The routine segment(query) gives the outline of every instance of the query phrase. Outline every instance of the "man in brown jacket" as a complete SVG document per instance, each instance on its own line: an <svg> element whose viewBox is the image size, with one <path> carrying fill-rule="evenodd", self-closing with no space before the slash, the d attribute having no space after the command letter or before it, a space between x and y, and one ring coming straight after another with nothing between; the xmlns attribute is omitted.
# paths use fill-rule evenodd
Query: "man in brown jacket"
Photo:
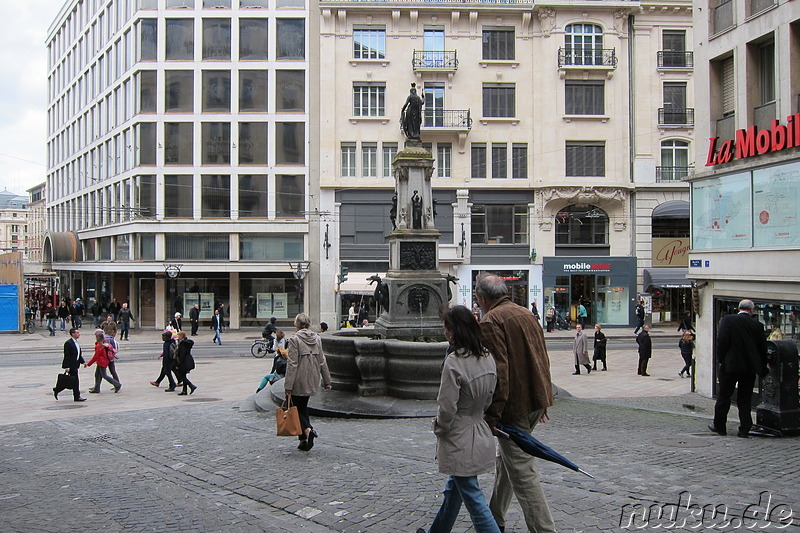
<svg viewBox="0 0 800 533"><path fill-rule="evenodd" d="M529 310L510 301L504 281L495 275L479 276L476 286L476 296L484 315L480 323L483 343L495 358L497 370L497 384L491 405L484 416L493 431L497 421L514 426L530 433L538 422L547 419L547 408L553 404L549 359L541 326ZM513 493L519 502L530 532L555 532L555 525L532 457L509 440L499 439L500 455L497 460L495 483L490 502L490 509L500 529L504 530L506 513Z"/></svg>

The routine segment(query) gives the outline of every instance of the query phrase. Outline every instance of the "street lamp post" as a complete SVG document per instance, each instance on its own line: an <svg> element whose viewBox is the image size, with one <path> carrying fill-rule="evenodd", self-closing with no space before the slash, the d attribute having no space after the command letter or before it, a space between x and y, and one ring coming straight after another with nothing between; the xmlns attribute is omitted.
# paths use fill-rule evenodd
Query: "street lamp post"
<svg viewBox="0 0 800 533"><path fill-rule="evenodd" d="M169 283L170 301L167 307L168 312L167 321L168 325L174 312L169 310L174 307L176 288L177 279L180 275L180 269L182 265L174 264L166 264L164 267L166 276L167 276Z"/></svg>

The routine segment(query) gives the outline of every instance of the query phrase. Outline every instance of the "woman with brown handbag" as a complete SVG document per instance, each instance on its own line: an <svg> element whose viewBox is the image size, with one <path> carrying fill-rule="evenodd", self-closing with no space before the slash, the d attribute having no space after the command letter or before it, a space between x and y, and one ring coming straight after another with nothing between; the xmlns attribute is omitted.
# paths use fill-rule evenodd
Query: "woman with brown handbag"
<svg viewBox="0 0 800 533"><path fill-rule="evenodd" d="M319 436L311 425L308 412L308 402L310 397L316 395L319 389L320 380L322 379L324 390L331 390L331 377L322 348L321 338L318 334L310 330L311 320L306 314L302 313L296 316L294 323L297 331L288 341L288 354L286 375L284 385L286 397L291 396L291 403L297 407L303 433L299 437L300 442L297 448L302 451L308 451L314 447L314 439Z"/></svg>

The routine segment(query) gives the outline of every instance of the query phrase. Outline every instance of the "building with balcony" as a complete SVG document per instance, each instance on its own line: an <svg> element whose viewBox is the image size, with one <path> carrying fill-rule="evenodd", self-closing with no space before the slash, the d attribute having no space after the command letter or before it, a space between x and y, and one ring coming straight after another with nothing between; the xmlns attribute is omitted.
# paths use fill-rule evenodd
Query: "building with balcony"
<svg viewBox="0 0 800 533"><path fill-rule="evenodd" d="M51 27L46 41L49 55L47 214L48 233L43 242L43 263L59 273L61 296L130 302L138 327L161 328L176 310L186 315L194 304L201 306L201 317L207 319L222 304L231 327L263 325L270 317L287 318L316 305L305 287L317 274L303 275L319 261L315 224L315 173L310 171L315 150L310 129L309 50L319 50L304 1L291 0L67 0Z"/></svg>
<svg viewBox="0 0 800 533"><path fill-rule="evenodd" d="M389 253L386 236L392 229L390 213L394 184L391 162L405 142L399 127L400 110L413 83L424 101L422 140L436 162L432 179L437 228L441 233L439 256L442 270L460 278L452 302L472 306L474 277L482 269L497 272L507 280L513 300L526 307L535 301L541 310L551 305L568 314L581 301L589 310L590 320L613 325L630 325L636 299L645 290L671 290L657 274L649 277L656 285L644 288L645 270L664 267L652 263L653 239L688 236L688 185L683 182L694 159L691 6L689 2L471 2L405 2L371 3L348 0L320 0L320 63L319 153L321 222L320 301L322 319L334 324L354 301L371 304L371 320L376 312L366 277L387 272ZM677 310L686 301L664 297L661 305ZM349 269L347 281L336 290L340 266Z"/></svg>
<svg viewBox="0 0 800 533"><path fill-rule="evenodd" d="M27 196L18 195L6 189L0 192L0 253L21 252L23 260L27 260L29 251L27 238L28 234L28 212L27 208L29 200Z"/></svg>
<svg viewBox="0 0 800 533"><path fill-rule="evenodd" d="M800 226L797 215L800 186L800 41L800 7L796 3L755 0L727 0L723 2L695 0L695 86L700 88L695 97L697 139L710 139L695 161L695 174L690 178L692 190L692 245L689 276L696 281L697 339L696 389L706 395L715 395L717 358L714 348L717 324L722 316L735 311L737 303L746 297L756 303L756 317L765 325L770 337L797 340L800 312L800 275L794 265L800 260Z"/></svg>
<svg viewBox="0 0 800 533"><path fill-rule="evenodd" d="M26 269L28 264L35 264L41 271L42 245L46 232L46 206L47 202L46 193L46 187L44 181L26 191L29 197L27 209L26 254Z"/></svg>

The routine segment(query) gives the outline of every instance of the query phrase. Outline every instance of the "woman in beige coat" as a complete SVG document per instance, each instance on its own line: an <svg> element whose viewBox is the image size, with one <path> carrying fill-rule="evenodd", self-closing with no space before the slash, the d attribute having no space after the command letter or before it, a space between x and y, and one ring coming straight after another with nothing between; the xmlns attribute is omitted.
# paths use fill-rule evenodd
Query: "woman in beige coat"
<svg viewBox="0 0 800 533"><path fill-rule="evenodd" d="M317 394L322 379L324 390L331 390L331 378L322 348L321 339L318 334L310 330L311 320L306 314L301 313L296 316L294 323L297 331L287 342L288 353L287 367L284 385L287 398L291 395L291 403L297 407L303 434L299 435L300 442L298 449L308 452L314 445L314 440L318 435L311 425L308 413L308 402L310 397Z"/></svg>
<svg viewBox="0 0 800 533"><path fill-rule="evenodd" d="M450 475L445 485L443 502L430 528L428 533L447 533L451 531L463 502L467 509L477 533L499 533L499 529L491 513L479 485L477 475L495 470L495 442L490 429L484 418L484 413L491 403L497 380L495 360L482 345L478 325L471 311L463 306L454 306L443 315L445 336L450 344L450 351L445 359L437 401L438 411L432 427L437 439L437 458L440 472ZM422 528L418 532L426 533Z"/></svg>

